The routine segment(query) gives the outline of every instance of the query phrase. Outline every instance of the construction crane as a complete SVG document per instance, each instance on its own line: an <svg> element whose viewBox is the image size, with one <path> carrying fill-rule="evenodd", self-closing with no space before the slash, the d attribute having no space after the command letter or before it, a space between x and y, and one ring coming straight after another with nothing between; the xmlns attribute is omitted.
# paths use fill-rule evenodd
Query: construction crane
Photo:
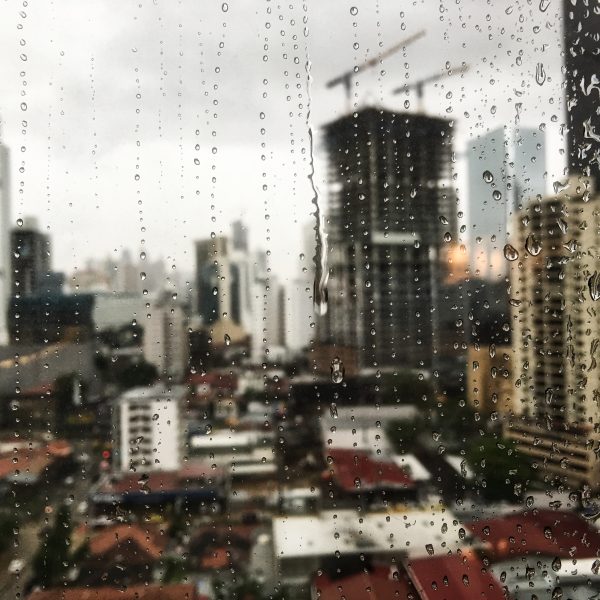
<svg viewBox="0 0 600 600"><path fill-rule="evenodd" d="M397 94L415 89L417 93L418 103L418 108L419 112L422 112L423 108L424 86L442 79L448 77L464 74L469 70L469 64L464 63L458 68L448 67L445 72L436 74L417 81L412 83L408 83L393 90L393 94Z"/></svg>
<svg viewBox="0 0 600 600"><path fill-rule="evenodd" d="M408 37L377 56L350 70L331 80L326 83L326 88L333 88L340 84L344 84L348 109L351 109L351 99L352 79L359 73L373 67L380 63L382 60L411 44L425 35L425 30L422 30Z"/></svg>

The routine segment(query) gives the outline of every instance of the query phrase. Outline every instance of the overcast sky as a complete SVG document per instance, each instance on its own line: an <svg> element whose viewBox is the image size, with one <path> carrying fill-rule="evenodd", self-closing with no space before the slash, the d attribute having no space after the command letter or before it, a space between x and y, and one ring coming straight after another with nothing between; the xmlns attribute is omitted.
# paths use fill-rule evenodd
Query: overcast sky
<svg viewBox="0 0 600 600"><path fill-rule="evenodd" d="M143 246L149 257L164 256L181 271L192 268L192 240L227 231L232 220L242 216L250 227L253 244L271 250L274 269L287 276L299 262L301 225L312 217L307 117L309 105L314 129L345 112L343 89L326 90L325 81L424 28L428 35L388 59L380 67L358 76L355 102L402 110L407 98L413 111L418 107L413 97L391 96L390 90L405 82L442 71L446 62L470 64L470 72L426 89L425 110L456 119L455 150L463 152L470 136L514 121L520 104L520 124L538 127L546 123L550 180L560 177L562 165L560 128L563 118L559 0L378 0L327 1L203 0L57 0L3 1L0 5L0 107L1 139L12 151L12 220L33 213L52 234L54 267L70 271L89 257L103 257L127 247L136 252ZM323 179L324 157L317 139L315 154L318 181ZM306 68L307 57L312 63L312 90L309 98ZM536 82L537 63L544 65L545 81ZM463 184L463 163L457 162L458 184Z"/></svg>

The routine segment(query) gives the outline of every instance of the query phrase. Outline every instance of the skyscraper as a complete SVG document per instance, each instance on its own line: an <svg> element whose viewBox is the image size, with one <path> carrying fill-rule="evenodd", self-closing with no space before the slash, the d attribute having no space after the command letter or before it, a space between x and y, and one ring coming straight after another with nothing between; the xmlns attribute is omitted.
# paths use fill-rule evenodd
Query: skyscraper
<svg viewBox="0 0 600 600"><path fill-rule="evenodd" d="M296 276L292 275L287 286L287 294L285 328L285 336L286 346L293 352L297 352L307 347L314 336L314 311L312 299L314 276L314 266L313 257L315 253L315 235L314 222L305 224L302 230L302 258Z"/></svg>
<svg viewBox="0 0 600 600"><path fill-rule="evenodd" d="M11 291L11 282L10 239L9 231L10 213L10 175L9 152L7 147L0 143L0 345L8 344L8 330L7 315L9 298Z"/></svg>
<svg viewBox="0 0 600 600"><path fill-rule="evenodd" d="M11 231L11 255L12 289L13 296L27 297L39 295L45 291L45 280L50 271L50 241L47 235L40 232L36 219L30 217L25 219L21 226Z"/></svg>
<svg viewBox="0 0 600 600"><path fill-rule="evenodd" d="M515 200L515 204L510 207L511 212L518 208L525 200L539 194L544 196L546 189L545 132L539 129L523 127L513 130L511 146L512 156L512 178Z"/></svg>
<svg viewBox="0 0 600 600"><path fill-rule="evenodd" d="M600 322L597 315L600 292L600 254L598 250L598 233L600 229L600 195L595 195L590 180L572 177L567 188L558 195L530 201L515 218L515 232L510 242L520 255L511 264L511 284L514 361L514 417L507 425L505 434L516 440L522 450L537 460L539 470L566 479L572 486L586 483L600 488L600 465L593 450L599 439L596 426L600 419L600 368L597 363Z"/></svg>
<svg viewBox="0 0 600 600"><path fill-rule="evenodd" d="M224 236L217 237L196 242L196 278L197 286L196 311L204 325L210 325L223 318L229 319L247 331L251 331L253 315L252 286L254 269L251 263L252 257L244 249L245 239L237 238L237 247L232 239Z"/></svg>
<svg viewBox="0 0 600 600"><path fill-rule="evenodd" d="M452 128L451 121L417 114L397 113L367 107L354 115L341 118L325 126L324 139L329 159L329 177L330 198L329 217L330 263L329 311L320 326L319 338L322 342L357 348L362 367L384 366L429 367L432 362L436 330L435 320L436 287L441 279L439 256L441 245L456 237L456 206L451 177Z"/></svg>
<svg viewBox="0 0 600 600"><path fill-rule="evenodd" d="M151 303L147 319L144 320L143 353L146 361L156 366L161 377L173 378L177 382L181 381L186 373L189 347L187 335L187 319L182 306L169 293L160 293Z"/></svg>
<svg viewBox="0 0 600 600"><path fill-rule="evenodd" d="M196 306L197 313L201 318L203 325L209 325L217 321L225 314L230 316L231 310L231 298L227 288L231 283L229 259L229 239L220 235L209 239L196 242L196 287L197 291Z"/></svg>
<svg viewBox="0 0 600 600"><path fill-rule="evenodd" d="M533 128L504 129L498 128L472 140L468 146L468 203L471 264L484 278L498 276L505 268L502 250L505 244L513 212L528 198L545 192L545 133Z"/></svg>
<svg viewBox="0 0 600 600"><path fill-rule="evenodd" d="M599 42L600 22L600 7L597 0L563 0L564 56L567 82L567 139L569 172L574 173L585 173L598 179L600 172L600 117L598 111L598 88L600 68Z"/></svg>

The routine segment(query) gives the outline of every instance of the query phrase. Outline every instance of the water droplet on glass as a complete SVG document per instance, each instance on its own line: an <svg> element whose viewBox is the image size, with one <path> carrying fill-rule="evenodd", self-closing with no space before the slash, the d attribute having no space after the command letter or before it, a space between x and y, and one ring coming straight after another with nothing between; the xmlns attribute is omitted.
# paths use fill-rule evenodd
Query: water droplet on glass
<svg viewBox="0 0 600 600"><path fill-rule="evenodd" d="M588 285L590 296L593 301L597 301L600 297L600 275L596 270L588 281Z"/></svg>
<svg viewBox="0 0 600 600"><path fill-rule="evenodd" d="M541 242L536 238L534 234L529 234L526 240L525 244L525 248L531 256L537 256L541 252L542 248Z"/></svg>
<svg viewBox="0 0 600 600"><path fill-rule="evenodd" d="M540 61L536 66L536 81L540 86L543 85L546 79L546 73L543 65Z"/></svg>
<svg viewBox="0 0 600 600"><path fill-rule="evenodd" d="M519 254L517 250L510 244L506 244L504 247L504 255L506 259L512 262L513 261L517 260L519 258Z"/></svg>
<svg viewBox="0 0 600 600"><path fill-rule="evenodd" d="M339 357L335 357L331 363L331 378L334 383L338 384L342 382L344 377L345 371L344 365Z"/></svg>
<svg viewBox="0 0 600 600"><path fill-rule="evenodd" d="M562 563L560 558L559 557L555 557L551 564L552 568L555 572L557 572L561 569Z"/></svg>
<svg viewBox="0 0 600 600"><path fill-rule="evenodd" d="M483 173L483 180L487 183L491 183L494 181L494 177L492 173L488 170L485 170Z"/></svg>
<svg viewBox="0 0 600 600"><path fill-rule="evenodd" d="M566 182L557 181L559 180L553 182L553 187L555 195L556 194L558 194L563 191L568 187L568 179L564 181Z"/></svg>

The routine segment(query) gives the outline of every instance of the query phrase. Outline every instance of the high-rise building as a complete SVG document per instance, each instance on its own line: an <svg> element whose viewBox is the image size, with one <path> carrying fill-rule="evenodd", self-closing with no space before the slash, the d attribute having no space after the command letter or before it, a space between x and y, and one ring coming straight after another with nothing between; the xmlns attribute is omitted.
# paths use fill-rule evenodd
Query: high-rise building
<svg viewBox="0 0 600 600"><path fill-rule="evenodd" d="M238 237L237 247L231 238L221 236L196 242L196 280L197 286L196 311L205 326L210 325L221 319L225 318L249 331L252 325L252 291L253 269L248 252L243 250Z"/></svg>
<svg viewBox="0 0 600 600"><path fill-rule="evenodd" d="M187 331L187 318L181 304L167 293L162 293L151 303L147 318L143 320L144 331L143 342L143 351L145 360L156 366L161 378L171 378L177 382L182 381L186 373L189 351Z"/></svg>
<svg viewBox="0 0 600 600"><path fill-rule="evenodd" d="M480 136L470 142L468 148L468 207L471 263L478 275L485 277L494 277L504 273L505 261L502 255L513 212L529 197L545 193L545 135L543 131L529 128L521 128L508 131L504 128L499 128Z"/></svg>
<svg viewBox="0 0 600 600"><path fill-rule="evenodd" d="M456 238L457 222L456 200L451 177L452 125L450 121L418 114L396 113L374 108L366 108L353 115L341 118L325 126L324 139L329 159L329 183L330 197L328 234L331 246L330 263L329 311L319 324L319 341L357 349L362 367L402 365L406 367L425 368L431 366L435 347L437 287L442 278L440 252L442 245Z"/></svg>
<svg viewBox="0 0 600 600"><path fill-rule="evenodd" d="M278 278L267 270L266 257L265 252L256 252L253 264L252 294L253 298L253 315L251 352L252 358L255 362L262 362L270 360L279 360L286 344L286 338L285 291Z"/></svg>
<svg viewBox="0 0 600 600"><path fill-rule="evenodd" d="M168 471L177 470L181 465L183 443L184 439L182 417L187 390L184 386L165 387L162 383L151 387L142 387L128 390L115 400L113 408L113 429L115 438L114 467L116 471L127 472L133 469L139 471Z"/></svg>
<svg viewBox="0 0 600 600"><path fill-rule="evenodd" d="M10 211L10 175L9 152L7 147L0 143L0 345L6 345L9 337L8 330L7 315L9 299L11 292L11 284L10 237L9 233Z"/></svg>
<svg viewBox="0 0 600 600"><path fill-rule="evenodd" d="M232 223L232 241L234 250L238 250L242 252L247 252L249 248L248 239L248 230L244 223L240 220L237 220Z"/></svg>
<svg viewBox="0 0 600 600"><path fill-rule="evenodd" d="M44 294L46 277L50 272L50 241L47 235L39 231L36 218L26 218L21 226L11 231L11 259L12 281L12 295L22 298Z"/></svg>
<svg viewBox="0 0 600 600"><path fill-rule="evenodd" d="M196 242L196 287L197 291L196 306L196 312L200 317L203 325L210 325L226 315L231 318L231 297L228 289L231 285L230 260L230 249L229 238L222 236L217 236L213 238Z"/></svg>
<svg viewBox="0 0 600 600"><path fill-rule="evenodd" d="M314 266L313 257L315 253L315 235L314 222L305 224L302 231L302 255L297 274L287 285L287 292L285 316L285 335L286 347L293 352L297 352L308 347L311 339L315 336L314 321L313 296Z"/></svg>
<svg viewBox="0 0 600 600"><path fill-rule="evenodd" d="M131 253L129 249L123 249L120 260L114 265L114 281L115 291L122 293L130 294L141 293L142 289L142 282L141 275L142 269L133 261Z"/></svg>
<svg viewBox="0 0 600 600"><path fill-rule="evenodd" d="M598 40L600 29L600 10L597 0L563 0L564 60L567 82L567 139L569 172L574 173L585 173L597 179L600 175L600 117L598 113L598 79L600 68L600 58L598 52Z"/></svg>
<svg viewBox="0 0 600 600"><path fill-rule="evenodd" d="M532 200L515 217L515 230L511 243L520 256L511 262L511 296L513 331L514 364L512 368L514 380L513 399L514 418L506 425L506 436L516 440L521 450L537 461L539 471L558 477L575 486L585 483L600 488L600 464L595 453L599 439L597 425L600 419L600 368L597 363L600 332L597 301L600 296L600 253L597 248L600 229L600 196L595 194L590 179L571 177L568 187L557 195Z"/></svg>
<svg viewBox="0 0 600 600"><path fill-rule="evenodd" d="M546 143L544 130L522 127L512 131L511 149L512 153L512 182L514 190L515 203L510 208L511 214L529 198L538 195L545 195L547 179L545 152Z"/></svg>

